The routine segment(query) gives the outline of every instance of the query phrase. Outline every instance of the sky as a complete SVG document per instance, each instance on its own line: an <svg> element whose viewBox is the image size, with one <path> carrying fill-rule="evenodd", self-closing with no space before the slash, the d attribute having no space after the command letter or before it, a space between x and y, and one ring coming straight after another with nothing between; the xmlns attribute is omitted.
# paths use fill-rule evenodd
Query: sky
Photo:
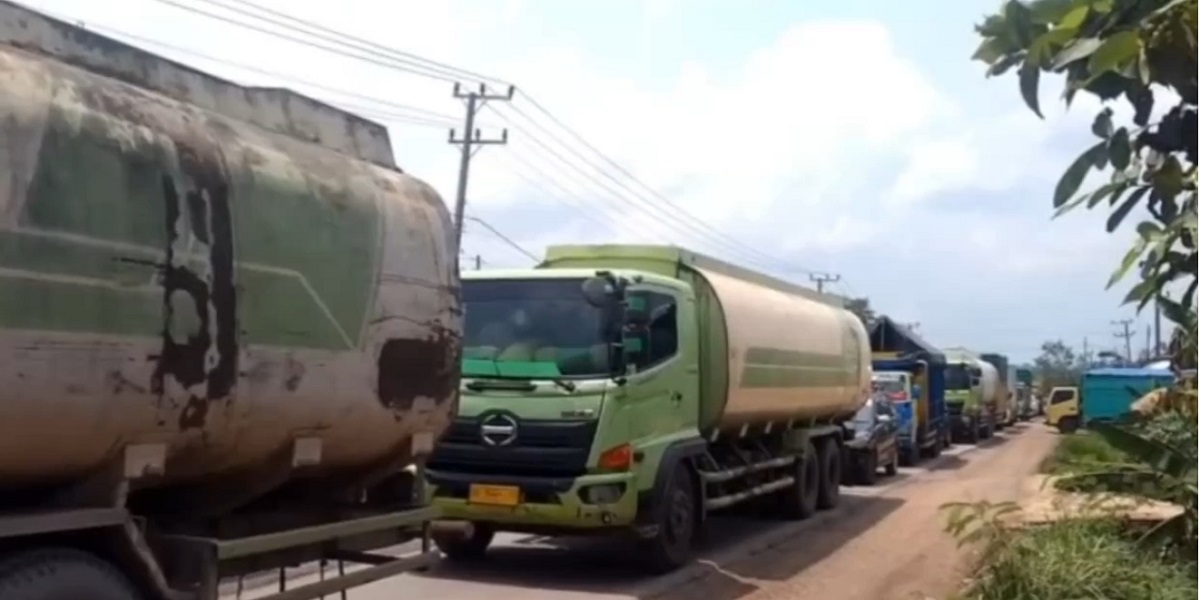
<svg viewBox="0 0 1200 600"><path fill-rule="evenodd" d="M27 0L25 4L244 84L290 87L388 125L399 168L430 183L453 205L458 171L458 149L447 142L448 129L466 114L449 80L475 83L468 72L517 85L513 101L492 100L479 112L480 133L490 138L508 127L508 144L481 147L471 162L463 265L501 268L530 266L548 243L638 241L678 244L808 285L813 272L841 275L828 290L869 299L876 310L903 322L918 322L920 334L936 345L1005 353L1017 361L1032 360L1044 340L1059 339L1095 350L1121 348L1114 320L1134 318L1133 352L1143 347L1149 318L1119 304L1128 286L1105 292L1106 281L1135 234L1131 225L1110 236L1104 229L1105 213L1080 211L1052 220L1051 192L1062 170L1089 142L1088 126L1098 105L1079 100L1067 111L1056 81L1043 81L1043 121L1021 103L1014 77L986 79L983 65L968 60L978 41L972 26L999 6L998 0L855 0L734 2L727 0L388 0L252 0L257 4L360 39L453 66L455 74L416 75L378 51L357 59L312 46L312 36L259 24L311 43L296 43L195 12L253 23L253 18L217 5L248 6L237 0Z"/></svg>

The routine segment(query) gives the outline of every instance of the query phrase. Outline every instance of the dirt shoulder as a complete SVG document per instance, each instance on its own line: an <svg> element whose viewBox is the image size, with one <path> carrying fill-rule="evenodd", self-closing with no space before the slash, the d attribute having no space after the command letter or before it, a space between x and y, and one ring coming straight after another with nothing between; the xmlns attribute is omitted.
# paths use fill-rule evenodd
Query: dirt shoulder
<svg viewBox="0 0 1200 600"><path fill-rule="evenodd" d="M666 600L786 600L908 600L943 599L960 588L973 558L942 530L945 518L938 508L946 502L981 500L1019 500L1027 490L1026 479L1035 473L1042 458L1054 447L1056 435L1040 425L1023 425L984 448L941 459L939 465L926 471L917 469L903 481L876 496L845 496L846 516L813 532L723 566L711 568L709 575L660 597Z"/></svg>

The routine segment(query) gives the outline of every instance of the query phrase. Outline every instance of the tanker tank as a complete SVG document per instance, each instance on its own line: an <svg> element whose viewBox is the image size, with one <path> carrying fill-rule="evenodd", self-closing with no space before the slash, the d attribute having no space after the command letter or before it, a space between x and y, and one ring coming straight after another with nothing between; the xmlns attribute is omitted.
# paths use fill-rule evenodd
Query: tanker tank
<svg viewBox="0 0 1200 600"><path fill-rule="evenodd" d="M549 248L542 267L555 269L598 265L649 269L692 285L697 297L701 360L700 430L727 430L774 421L795 422L847 419L865 403L871 385L870 346L866 331L858 317L835 302L837 298L696 253L674 247L598 245L594 246L558 246Z"/></svg>
<svg viewBox="0 0 1200 600"><path fill-rule="evenodd" d="M117 511L130 507L139 518L178 514L179 520L154 521L154 530L199 535L266 532L315 524L338 513L327 506L420 464L452 418L457 391L460 320L453 230L444 203L432 188L397 168L386 128L289 90L244 87L0 0L0 122L4 125L0 162L0 294L0 498L0 510L24 511L9 500L66 506L118 498ZM250 519L229 529L215 521L269 497L319 508L289 525Z"/></svg>

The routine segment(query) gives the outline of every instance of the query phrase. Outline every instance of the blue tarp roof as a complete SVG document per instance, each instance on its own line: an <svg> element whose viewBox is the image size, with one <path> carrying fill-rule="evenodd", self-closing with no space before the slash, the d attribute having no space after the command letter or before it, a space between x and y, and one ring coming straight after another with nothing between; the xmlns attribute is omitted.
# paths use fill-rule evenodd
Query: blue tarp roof
<svg viewBox="0 0 1200 600"><path fill-rule="evenodd" d="M899 324L887 316L880 316L873 325L870 332L870 344L873 352L896 352L902 355L914 355L933 365L941 365L946 363L945 354L919 336L909 328Z"/></svg>
<svg viewBox="0 0 1200 600"><path fill-rule="evenodd" d="M1084 376L1128 377L1141 377L1170 378L1174 378L1174 373L1169 370L1133 367L1106 367L1102 368L1089 369Z"/></svg>

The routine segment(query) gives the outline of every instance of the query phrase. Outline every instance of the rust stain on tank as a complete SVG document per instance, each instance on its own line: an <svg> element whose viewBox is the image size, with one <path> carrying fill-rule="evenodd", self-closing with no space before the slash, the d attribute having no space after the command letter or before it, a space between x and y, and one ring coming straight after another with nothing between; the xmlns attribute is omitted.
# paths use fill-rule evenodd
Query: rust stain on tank
<svg viewBox="0 0 1200 600"><path fill-rule="evenodd" d="M184 429L203 427L208 413L208 402L229 399L236 380L238 359L232 216L229 204L229 186L220 155L215 147L201 148L176 140L175 144L186 185L185 192L181 195L173 178L165 175L162 182L167 240L164 263L160 269L164 318L161 336L162 346L152 378L152 390L161 400L167 393L165 382L168 376L189 392L189 399L179 418L179 428ZM209 272L207 276L194 272L183 258L177 257L175 247L184 228L185 216L190 228L186 231L205 248ZM189 312L199 323L179 333L185 315L177 313L181 302L191 305ZM181 300L180 293L191 301ZM216 361L208 360L211 352Z"/></svg>
<svg viewBox="0 0 1200 600"><path fill-rule="evenodd" d="M378 372L378 398L383 405L399 414L410 410L418 397L434 398L441 403L453 396L459 373L458 334L437 325L432 335L426 339L396 338L387 340L383 345L377 362Z"/></svg>

